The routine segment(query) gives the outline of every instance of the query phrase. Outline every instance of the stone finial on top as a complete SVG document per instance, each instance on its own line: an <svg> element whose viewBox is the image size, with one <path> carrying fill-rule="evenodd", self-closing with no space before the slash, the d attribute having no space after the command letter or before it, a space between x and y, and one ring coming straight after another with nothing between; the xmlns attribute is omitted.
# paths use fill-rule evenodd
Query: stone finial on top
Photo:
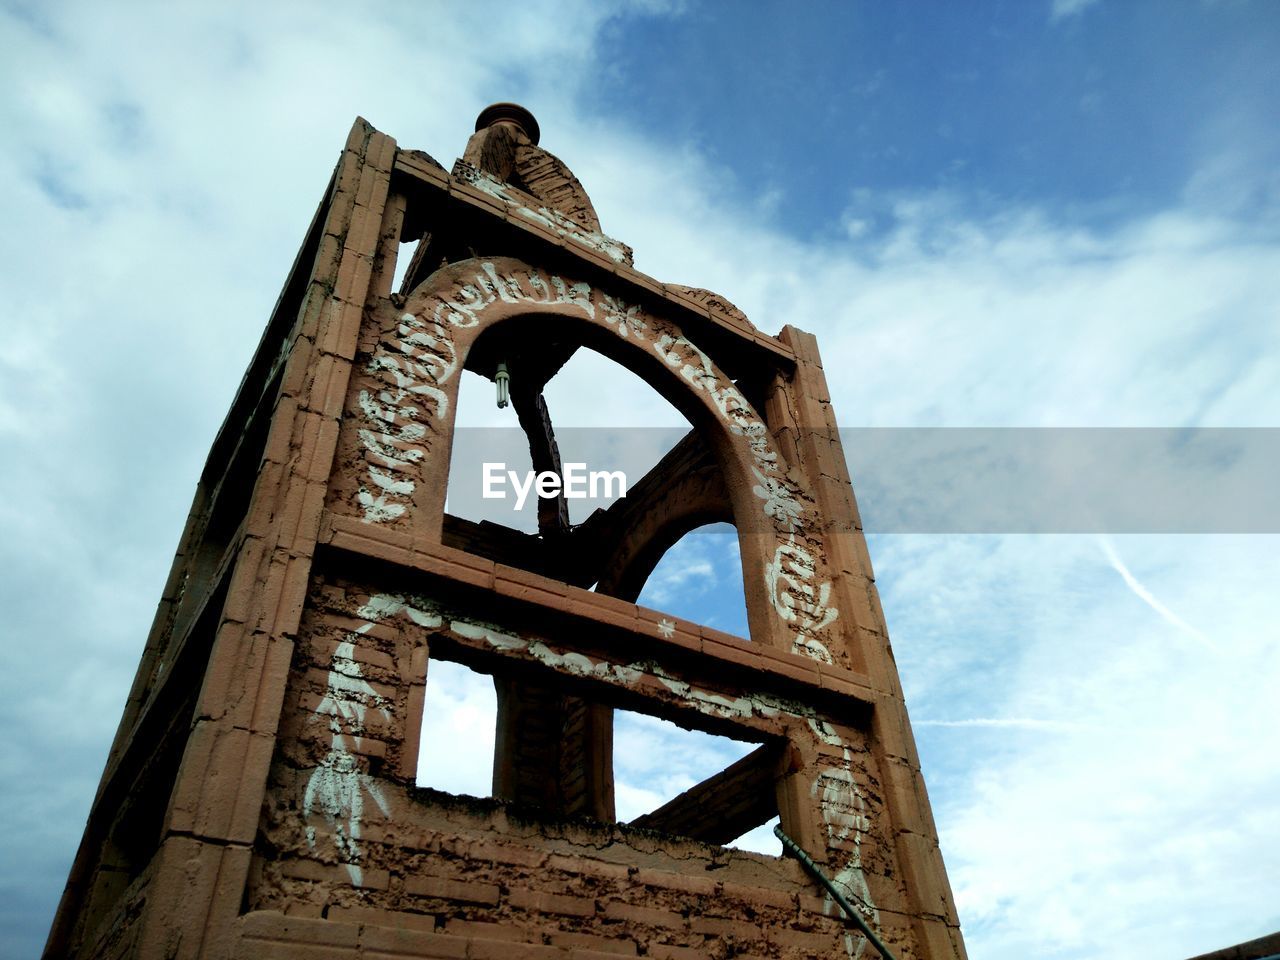
<svg viewBox="0 0 1280 960"><path fill-rule="evenodd" d="M486 107L476 119L476 131L468 142L461 160L471 167L536 199L539 205L556 211L591 233L601 233L600 223L590 199L582 185L563 161L538 145L540 137L540 127L529 110L519 104L500 102Z"/></svg>
<svg viewBox="0 0 1280 960"><path fill-rule="evenodd" d="M498 102L485 107L478 116L475 125L475 131L478 132L499 123L512 123L519 127L532 145L536 146L540 138L540 129L537 121L529 110L518 104L507 102Z"/></svg>

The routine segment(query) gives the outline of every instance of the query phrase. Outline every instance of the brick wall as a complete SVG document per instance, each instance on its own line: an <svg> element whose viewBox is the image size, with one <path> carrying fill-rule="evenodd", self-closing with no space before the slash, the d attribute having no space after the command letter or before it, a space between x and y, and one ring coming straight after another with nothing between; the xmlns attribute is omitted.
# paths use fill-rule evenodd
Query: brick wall
<svg viewBox="0 0 1280 960"><path fill-rule="evenodd" d="M380 596L357 584L337 580L314 583L290 676L279 754L272 767L259 851L254 858L242 935L244 956L298 932L334 931L319 918L356 927L344 951L373 950L388 937L441 956L479 956L524 944L514 955L561 956L570 951L677 957L755 955L781 958L842 953L843 926L796 862L675 838L636 827L577 819L558 820L501 800L455 797L413 786L421 698L417 693L433 646L470 658L474 666L530 671L532 661L518 652L493 652L511 646L498 623L478 629L432 597ZM726 723L718 702L752 702L752 692L729 683L714 685L670 662L658 668L668 682L602 657L579 680L582 692L635 707L647 692L663 691L649 706ZM859 809L843 811L861 820L856 835L835 839L831 855L863 845L862 867L875 890L882 929L910 944L909 921L884 908L905 898L889 857L879 786L864 746L849 754L823 742L822 761L848 773L861 787ZM816 721L799 703L791 716L781 698L758 695L763 710L735 716L731 722L755 736L777 736ZM703 686L674 696L671 690L693 682ZM916 956L909 945L899 956Z"/></svg>

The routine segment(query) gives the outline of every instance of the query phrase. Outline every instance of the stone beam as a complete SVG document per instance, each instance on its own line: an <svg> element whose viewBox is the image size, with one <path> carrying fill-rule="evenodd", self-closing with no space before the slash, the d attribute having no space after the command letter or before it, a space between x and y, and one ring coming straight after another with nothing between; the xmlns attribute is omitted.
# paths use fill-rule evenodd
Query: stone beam
<svg viewBox="0 0 1280 960"><path fill-rule="evenodd" d="M780 774L781 760L789 752L777 745L765 744L724 770L690 788L661 807L631 821L630 825L714 844L725 844L778 815L774 785Z"/></svg>
<svg viewBox="0 0 1280 960"><path fill-rule="evenodd" d="M711 522L732 522L732 512L719 464L697 430L691 431L618 501L589 520L579 535L596 539L600 574L598 593L634 600L662 556L683 534Z"/></svg>

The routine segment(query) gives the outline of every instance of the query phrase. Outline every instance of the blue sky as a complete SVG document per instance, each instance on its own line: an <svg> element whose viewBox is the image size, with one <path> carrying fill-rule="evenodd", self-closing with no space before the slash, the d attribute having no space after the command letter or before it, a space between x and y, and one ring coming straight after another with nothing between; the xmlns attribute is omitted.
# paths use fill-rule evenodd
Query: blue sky
<svg viewBox="0 0 1280 960"><path fill-rule="evenodd" d="M1045 3L1019 1L978 4L818 3L782 8L764 3L746 7L758 15L738 15L723 5L691 5L682 17L627 18L602 30L602 82L592 105L606 115L622 115L649 136L694 143L704 156L732 170L732 190L739 198L780 190L777 218L790 231L819 236L839 226L832 202L862 188L876 193L946 189L983 205L1033 204L1085 223L1150 212L1177 201L1203 164L1205 151L1240 150L1259 170L1280 160L1280 135L1270 120L1279 79L1280 13L1264 4L1148 2L1061 4L1059 16L1045 15ZM1222 142L1224 126L1248 135Z"/></svg>
<svg viewBox="0 0 1280 960"><path fill-rule="evenodd" d="M0 303L0 588L8 662L0 680L0 779L8 813L0 832L0 954L34 955L44 940L204 458L356 114L448 165L462 150L479 108L497 99L524 102L540 119L544 145L570 165L591 194L606 232L635 247L637 266L656 277L720 291L770 334L789 322L818 335L841 426L1280 427L1280 141L1271 101L1280 84L1280 6L1265 0L1024 0L1000 3L533 2L518 4L66 3L0 2L0 177ZM1179 958L1280 929L1274 890L1280 870L1280 654L1276 536L882 535L870 547L970 954L976 958ZM559 425L671 426L679 420L641 384L586 355L574 359L548 392ZM696 536L673 551L648 596L706 619L735 617L731 555ZM503 424L487 392L461 407L471 424Z"/></svg>

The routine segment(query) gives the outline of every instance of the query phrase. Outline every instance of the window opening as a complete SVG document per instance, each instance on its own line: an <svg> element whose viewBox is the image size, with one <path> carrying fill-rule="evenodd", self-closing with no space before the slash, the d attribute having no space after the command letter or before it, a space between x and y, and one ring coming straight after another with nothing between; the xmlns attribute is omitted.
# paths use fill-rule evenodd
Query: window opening
<svg viewBox="0 0 1280 960"><path fill-rule="evenodd" d="M407 293L403 286L410 267L416 260L419 249L422 245L421 239L407 242L403 242L399 244L396 254L396 261L391 290Z"/></svg>
<svg viewBox="0 0 1280 960"><path fill-rule="evenodd" d="M445 543L580 586L592 583L611 594L740 636L749 636L738 537L732 524L715 522L727 507L714 459L683 415L652 387L619 363L591 349L516 328L478 342L460 376L447 497ZM491 678L450 662L432 660L427 679L417 785L476 796L495 796L560 817L616 820L710 843L780 855L780 846L769 830L777 815L775 784L780 747L700 732L663 719L565 692L554 678L499 672ZM614 544L587 566L574 559L603 532L607 545L616 530L643 529L652 510L681 522L703 523L667 549L651 571L652 555L628 555ZM568 464L582 464L585 472L625 476L629 500L619 503L620 487L539 501L536 486L521 498L514 483L533 475L535 464L559 464L564 478ZM510 405L502 407L492 378L500 368L509 371ZM605 559L613 563L613 574L600 578ZM651 472L667 456L661 475Z"/></svg>
<svg viewBox="0 0 1280 960"><path fill-rule="evenodd" d="M716 523L697 528L678 540L663 556L645 582L638 599L641 605L673 614L687 620L739 636L748 637L747 612L739 544L736 530L730 523Z"/></svg>
<svg viewBox="0 0 1280 960"><path fill-rule="evenodd" d="M498 796L559 816L578 816L617 821L705 842L780 856L780 847L770 830L777 819L773 784L777 747L686 728L668 720L635 711L611 709L594 702L551 692L554 703L542 703L554 686L514 687L513 678L483 674L457 662L433 659L429 662L415 784L453 794L480 797ZM589 724L594 711L604 711L612 741L605 793L617 811L601 811L588 766L601 758L576 753L573 725ZM517 735L502 742L501 712L510 714ZM549 750L548 755L529 758L527 751Z"/></svg>
<svg viewBox="0 0 1280 960"><path fill-rule="evenodd" d="M506 471L512 471L522 480L533 468L527 439L509 410L495 409L493 384L482 375L463 369L460 380L447 493L447 510L452 516L477 523L492 523L527 534L538 533L536 495L531 491L523 505L516 498ZM496 485L493 491L507 494L501 497L485 497L485 464L501 464L502 485Z"/></svg>
<svg viewBox="0 0 1280 960"><path fill-rule="evenodd" d="M597 579L600 567L619 547L618 535L652 512L667 510L663 497L675 477L677 502L689 502L681 483L688 484L696 503L714 503L719 467L680 413L644 380L599 352L550 339L532 344L518 338L519 326L511 337L481 339L468 357L469 368L461 371L446 500L445 543L578 586ZM511 404L501 409L492 377L499 365L509 368ZM556 491L540 498L537 484L546 480ZM633 599L640 583L622 585L626 599ZM553 424L551 419L562 406L567 415ZM538 390L539 379L554 369L554 375ZM671 458L662 470L654 470L670 453Z"/></svg>
<svg viewBox="0 0 1280 960"><path fill-rule="evenodd" d="M760 744L683 728L668 720L626 710L614 710L614 778L618 820L679 834L683 825L692 824L692 832L698 832L698 822L714 824L730 816L743 798L734 794L732 784L726 783L722 790L704 790L689 797L689 809L681 810L674 806L680 798L763 748ZM775 815L769 820L721 841L723 845L780 857L782 844L770 832L779 818ZM765 797L763 807L774 801L772 797ZM661 819L664 810L672 819Z"/></svg>
<svg viewBox="0 0 1280 960"><path fill-rule="evenodd" d="M724 845L731 847L760 853L780 858L783 854L782 844L773 833L773 828L781 823L780 816L776 815L765 823L746 832Z"/></svg>
<svg viewBox="0 0 1280 960"><path fill-rule="evenodd" d="M484 797L492 795L494 745L497 707L494 685L491 677L454 662L431 659L429 664L422 719L416 785L456 794Z"/></svg>
<svg viewBox="0 0 1280 960"><path fill-rule="evenodd" d="M647 383L616 361L591 349L578 349L544 388L543 395L554 422L562 463L584 463L587 470L602 473L622 472L629 485L639 481L689 432L690 424L681 413ZM605 495L567 501L571 524L583 523L597 509L606 509L618 497Z"/></svg>

